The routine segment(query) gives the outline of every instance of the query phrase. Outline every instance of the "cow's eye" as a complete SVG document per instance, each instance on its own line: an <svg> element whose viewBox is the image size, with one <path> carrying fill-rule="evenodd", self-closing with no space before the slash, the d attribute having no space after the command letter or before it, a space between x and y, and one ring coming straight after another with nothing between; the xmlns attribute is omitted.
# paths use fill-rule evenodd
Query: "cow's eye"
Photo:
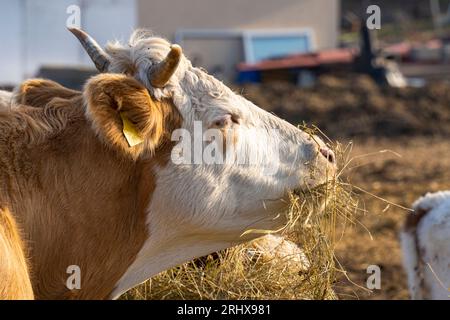
<svg viewBox="0 0 450 320"><path fill-rule="evenodd" d="M240 118L239 116L235 114L231 114L231 121L236 124L240 124L241 119Z"/></svg>
<svg viewBox="0 0 450 320"><path fill-rule="evenodd" d="M238 116L237 116L229 114L221 116L213 121L210 127L219 128L226 128L230 127L233 123L238 124L239 124L240 121Z"/></svg>

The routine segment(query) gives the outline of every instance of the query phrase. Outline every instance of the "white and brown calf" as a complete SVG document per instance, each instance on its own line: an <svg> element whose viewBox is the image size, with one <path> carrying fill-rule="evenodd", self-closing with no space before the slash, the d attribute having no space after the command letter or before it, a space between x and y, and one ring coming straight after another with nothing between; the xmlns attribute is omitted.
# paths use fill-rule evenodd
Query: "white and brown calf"
<svg viewBox="0 0 450 320"><path fill-rule="evenodd" d="M429 193L417 200L413 205L414 212L407 217L404 228L401 234L401 239L405 270L407 271L409 290L412 299L450 299L450 191L441 191L443 192Z"/></svg>

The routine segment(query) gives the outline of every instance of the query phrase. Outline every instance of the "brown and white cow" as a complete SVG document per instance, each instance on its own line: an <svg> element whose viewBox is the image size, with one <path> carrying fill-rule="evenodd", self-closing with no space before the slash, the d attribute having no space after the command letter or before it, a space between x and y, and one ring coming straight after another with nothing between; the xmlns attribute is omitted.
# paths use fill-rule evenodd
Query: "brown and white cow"
<svg viewBox="0 0 450 320"><path fill-rule="evenodd" d="M32 293L20 281L3 274L3 264L15 258L23 270L26 259L35 298L114 298L161 271L189 260L255 238L257 234L242 235L248 228L265 229L279 228L284 222L279 213L285 207L288 191L317 186L332 178L335 170L335 157L321 140L260 109L200 69L193 67L181 53L176 53L165 40L139 32L133 35L128 46L117 44L110 47L109 71L126 74L105 74L94 77L86 85L82 96L41 80L27 81L17 92L18 105L8 111L0 111L0 214L12 220L12 224L3 223L2 238L7 240L8 250L0 252L0 277L25 290L27 294L0 298L30 298ZM198 122L204 131L213 128L232 138L232 148L216 148L223 154L232 154L231 161L220 163L178 163L173 151L180 143L178 132L181 128L195 138ZM125 137L120 113L130 120L143 142L131 148ZM66 286L68 266L78 266L81 271L81 288L69 290ZM66 97L49 99L51 90L66 90ZM203 147L220 142L200 137ZM252 162L239 161L251 156ZM0 286L7 287L8 283L0 280Z"/></svg>

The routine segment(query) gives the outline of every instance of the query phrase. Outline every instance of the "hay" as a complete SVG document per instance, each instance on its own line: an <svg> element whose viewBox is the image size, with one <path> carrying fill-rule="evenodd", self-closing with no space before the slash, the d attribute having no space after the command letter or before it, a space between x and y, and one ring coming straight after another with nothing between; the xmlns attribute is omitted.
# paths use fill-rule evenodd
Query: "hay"
<svg viewBox="0 0 450 320"><path fill-rule="evenodd" d="M268 261L260 255L249 254L256 247L249 242L184 264L161 273L123 295L121 299L337 299L332 287L337 273L344 272L340 267L334 255L335 243L343 236L335 233L337 223L353 223L352 218L354 211L359 209L349 183L339 181L342 170L338 170L337 175L333 181L310 190L290 194L290 208L284 212L288 222L281 232L283 236L301 247L308 261L307 267L293 260L296 263L289 263L286 258ZM344 148L338 144L333 147L342 169L347 164L351 145Z"/></svg>

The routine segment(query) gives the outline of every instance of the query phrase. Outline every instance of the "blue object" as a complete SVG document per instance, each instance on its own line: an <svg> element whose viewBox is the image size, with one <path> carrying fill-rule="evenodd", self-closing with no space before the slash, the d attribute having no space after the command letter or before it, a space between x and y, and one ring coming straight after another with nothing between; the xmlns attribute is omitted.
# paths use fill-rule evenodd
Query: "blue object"
<svg viewBox="0 0 450 320"><path fill-rule="evenodd" d="M260 71L240 71L238 75L238 77L237 81L239 84L248 83L260 83L261 81L261 75Z"/></svg>

